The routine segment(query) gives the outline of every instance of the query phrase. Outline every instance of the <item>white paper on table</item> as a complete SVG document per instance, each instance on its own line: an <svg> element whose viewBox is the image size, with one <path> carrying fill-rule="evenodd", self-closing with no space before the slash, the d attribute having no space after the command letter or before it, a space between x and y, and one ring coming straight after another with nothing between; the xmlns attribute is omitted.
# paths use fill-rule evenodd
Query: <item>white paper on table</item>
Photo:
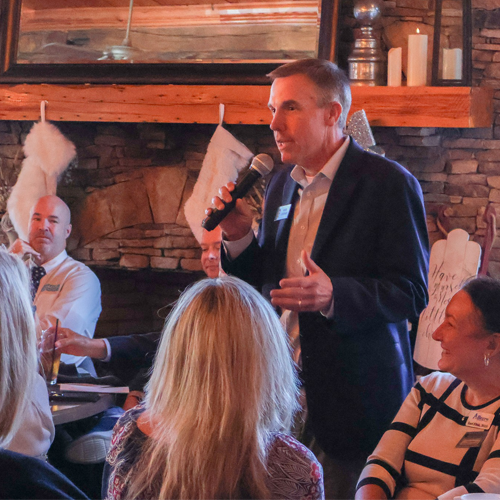
<svg viewBox="0 0 500 500"><path fill-rule="evenodd" d="M420 316L415 346L414 358L417 363L426 368L437 370L439 361L441 357L441 350L440 343L432 339L432 334L443 321L446 307L455 293L459 291L463 284L469 279L476 276L478 271L481 251L480 245L475 242L469 241L469 236L467 232L461 229L454 229L448 235L447 240L439 240L432 246L429 267L429 304Z"/></svg>
<svg viewBox="0 0 500 500"><path fill-rule="evenodd" d="M115 387L107 385L85 384L77 384L63 383L59 385L59 392L77 392L100 393L121 394L125 394L129 393L129 387Z"/></svg>

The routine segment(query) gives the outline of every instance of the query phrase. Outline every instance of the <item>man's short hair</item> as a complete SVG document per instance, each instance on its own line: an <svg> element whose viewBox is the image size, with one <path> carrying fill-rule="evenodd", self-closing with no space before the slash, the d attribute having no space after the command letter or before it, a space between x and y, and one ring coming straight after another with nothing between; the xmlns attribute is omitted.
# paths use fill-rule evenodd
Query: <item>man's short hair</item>
<svg viewBox="0 0 500 500"><path fill-rule="evenodd" d="M338 123L339 128L345 128L348 113L352 102L350 86L350 82L344 71L339 68L333 63L327 60L317 59L301 59L283 65L270 72L267 76L273 81L278 78L288 77L297 74L304 74L320 89L318 106L322 107L333 101L337 101L342 107L342 112L339 118Z"/></svg>

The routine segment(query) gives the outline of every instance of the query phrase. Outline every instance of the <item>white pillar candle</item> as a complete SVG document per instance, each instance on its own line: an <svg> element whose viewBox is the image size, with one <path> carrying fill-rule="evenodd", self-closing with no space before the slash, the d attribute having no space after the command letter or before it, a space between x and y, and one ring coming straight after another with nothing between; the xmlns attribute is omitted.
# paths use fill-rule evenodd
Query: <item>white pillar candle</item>
<svg viewBox="0 0 500 500"><path fill-rule="evenodd" d="M417 34L411 34L408 38L408 53L407 76L407 86L425 86L427 77L427 57L428 37L427 35L418 33L419 30L417 28Z"/></svg>
<svg viewBox="0 0 500 500"><path fill-rule="evenodd" d="M391 48L388 53L388 75L387 86L401 86L402 57L402 50L401 46L396 48Z"/></svg>
<svg viewBox="0 0 500 500"><path fill-rule="evenodd" d="M446 80L462 80L462 50L458 48L453 49L449 49L443 48L443 74L442 78Z"/></svg>

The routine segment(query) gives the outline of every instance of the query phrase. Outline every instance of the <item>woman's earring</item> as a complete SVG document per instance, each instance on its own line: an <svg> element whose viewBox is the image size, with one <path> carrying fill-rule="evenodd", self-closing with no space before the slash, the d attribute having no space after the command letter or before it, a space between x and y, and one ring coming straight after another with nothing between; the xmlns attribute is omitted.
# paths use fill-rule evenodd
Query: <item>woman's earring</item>
<svg viewBox="0 0 500 500"><path fill-rule="evenodd" d="M489 366L490 358L488 354L486 352L484 355L484 363L485 367L488 367Z"/></svg>

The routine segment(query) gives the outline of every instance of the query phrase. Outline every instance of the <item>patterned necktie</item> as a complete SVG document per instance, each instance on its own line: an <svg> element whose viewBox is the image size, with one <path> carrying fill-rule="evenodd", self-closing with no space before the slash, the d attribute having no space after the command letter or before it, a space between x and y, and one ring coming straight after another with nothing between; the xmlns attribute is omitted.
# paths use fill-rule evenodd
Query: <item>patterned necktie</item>
<svg viewBox="0 0 500 500"><path fill-rule="evenodd" d="M44 267L42 266L36 266L36 265L31 268L31 282L32 286L31 290L32 298L33 301L35 297L40 284L41 279L46 275L46 271Z"/></svg>

